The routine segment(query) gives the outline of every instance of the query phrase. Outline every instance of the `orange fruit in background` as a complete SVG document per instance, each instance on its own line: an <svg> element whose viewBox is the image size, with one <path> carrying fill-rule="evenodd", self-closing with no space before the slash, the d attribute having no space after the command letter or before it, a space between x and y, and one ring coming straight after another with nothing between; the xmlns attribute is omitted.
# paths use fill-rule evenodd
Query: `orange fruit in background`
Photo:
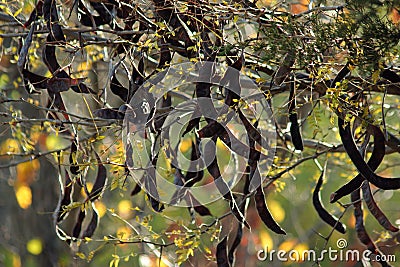
<svg viewBox="0 0 400 267"><path fill-rule="evenodd" d="M37 175L39 168L40 168L40 164L38 159L18 164L16 168L17 172L17 183L20 184L30 185L35 179Z"/></svg>
<svg viewBox="0 0 400 267"><path fill-rule="evenodd" d="M392 21L392 22L396 24L400 22L400 15L398 10L394 8L393 8L391 12L390 17Z"/></svg>
<svg viewBox="0 0 400 267"><path fill-rule="evenodd" d="M16 179L16 183L20 185L28 185L32 183L36 177L37 174L40 167L39 159L35 159L33 160L21 163L16 166L16 170L17 174ZM0 154L4 155L7 154L13 155L11 154L21 153L21 150L19 146L19 143L16 139L9 138L0 144ZM10 160L10 156L4 156L4 158Z"/></svg>
<svg viewBox="0 0 400 267"><path fill-rule="evenodd" d="M17 140L10 138L7 139L1 143L0 150L0 154L15 153L19 153L20 151L19 144Z"/></svg>
<svg viewBox="0 0 400 267"><path fill-rule="evenodd" d="M26 209L30 207L32 203L32 192L30 187L26 185L17 185L16 183L15 188L15 196L18 204L22 209Z"/></svg>
<svg viewBox="0 0 400 267"><path fill-rule="evenodd" d="M293 14L298 14L308 10L308 5L310 1L308 0L300 0L299 2L298 0L296 4L290 4L290 12Z"/></svg>

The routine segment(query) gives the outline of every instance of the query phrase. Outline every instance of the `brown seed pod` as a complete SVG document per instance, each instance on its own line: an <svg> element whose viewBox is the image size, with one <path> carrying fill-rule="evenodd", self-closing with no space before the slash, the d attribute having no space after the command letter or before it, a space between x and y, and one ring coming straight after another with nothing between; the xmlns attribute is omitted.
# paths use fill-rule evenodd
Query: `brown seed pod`
<svg viewBox="0 0 400 267"><path fill-rule="evenodd" d="M80 170L78 165L74 161L74 157L76 157L77 149L78 144L76 139L75 138L72 142L70 152L69 160L70 166L70 170L72 174L77 175L79 174Z"/></svg>
<svg viewBox="0 0 400 267"><path fill-rule="evenodd" d="M148 198L153 209L157 212L161 212L165 208L163 204L162 204L158 201L159 197L159 194L157 189L156 178L156 167L158 159L158 153L154 153L154 150L153 152L154 154L152 158L151 164L152 164L147 170L144 179L144 186L145 186Z"/></svg>
<svg viewBox="0 0 400 267"><path fill-rule="evenodd" d="M359 189L354 191L351 194L351 200L353 204L354 208L354 216L356 220L355 227L357 234L358 238L367 248L369 250L374 254L380 256L379 259L382 259L382 254L369 236L365 228L364 223L363 215L362 204L360 196L360 191ZM379 261L380 264L385 267L390 266L386 261Z"/></svg>
<svg viewBox="0 0 400 267"><path fill-rule="evenodd" d="M80 233L82 228L83 222L86 216L86 211L85 209L81 209L78 215L77 221L74 226L72 233L72 237L77 238L79 238Z"/></svg>
<svg viewBox="0 0 400 267"><path fill-rule="evenodd" d="M230 202L230 208L232 213L236 218L239 222L243 222L247 228L250 228L243 215L240 211L229 187L225 181L222 177L220 171L216 157L215 157L213 161L207 166L207 169L210 174L213 178L216 186L220 193L223 194L223 197ZM213 136L212 141L216 142L217 138ZM215 148L214 146L214 151L210 151L210 153L215 155Z"/></svg>
<svg viewBox="0 0 400 267"><path fill-rule="evenodd" d="M119 97L119 98L125 102L127 102L128 98L128 94L129 92L127 88L126 88L120 83L115 74L112 76L110 84L110 89L112 92L114 94Z"/></svg>
<svg viewBox="0 0 400 267"><path fill-rule="evenodd" d="M389 190L400 189L400 178L385 178L378 175L374 173L365 161L359 152L353 138L349 124L345 125L345 123L343 119L339 117L338 122L339 133L341 137L343 145L347 153L354 164L357 168L361 175L371 183L380 188L385 190ZM384 139L382 140L376 138L376 142L381 141L384 148Z"/></svg>
<svg viewBox="0 0 400 267"><path fill-rule="evenodd" d="M69 176L68 172L66 170L65 172L65 182L62 199L59 203L55 212L56 218L56 223L58 223L62 221L68 216L69 212L70 211L65 211L64 208L72 203L73 185L73 183Z"/></svg>
<svg viewBox="0 0 400 267"><path fill-rule="evenodd" d="M254 197L256 206L258 213L259 216L265 225L271 230L278 234L281 234L286 235L286 233L279 225L272 216L266 204L265 197L262 185L257 188L256 193Z"/></svg>
<svg viewBox="0 0 400 267"><path fill-rule="evenodd" d="M383 212L379 207L375 201L369 185L368 181L364 181L362 185L363 198L367 206L371 213L376 219L380 224L383 227L387 230L392 232L396 232L399 231L399 228L395 227L389 220Z"/></svg>
<svg viewBox="0 0 400 267"><path fill-rule="evenodd" d="M90 221L83 233L82 236L82 238L88 237L88 238L92 237L98 225L99 221L99 217L98 212L93 204L92 205L92 216Z"/></svg>
<svg viewBox="0 0 400 267"><path fill-rule="evenodd" d="M382 131L377 127L369 124L369 128L372 129L373 134L374 138L374 144L372 153L367 163L370 168L374 171L378 168L384 158L385 152L384 137ZM344 196L349 195L353 191L359 188L365 179L360 173L358 175L340 188L331 194L330 202L333 203L335 202Z"/></svg>
<svg viewBox="0 0 400 267"><path fill-rule="evenodd" d="M220 267L228 267L230 266L228 258L227 243L227 236L225 236L218 244L216 250L217 266Z"/></svg>
<svg viewBox="0 0 400 267"><path fill-rule="evenodd" d="M274 81L276 85L281 85L290 73L291 71L291 69L295 62L295 56L296 56L294 51L290 51L288 52L287 52L282 61L281 64L277 70L276 73L274 77Z"/></svg>
<svg viewBox="0 0 400 267"><path fill-rule="evenodd" d="M303 150L303 142L300 130L300 126L298 122L298 118L297 113L295 110L296 104L296 91L295 86L294 77L292 76L290 83L289 106L288 104L289 120L291 124L290 127L290 131L292 142L296 150Z"/></svg>
<svg viewBox="0 0 400 267"><path fill-rule="evenodd" d="M105 167L101 162L100 158L96 152L95 154L98 164L98 171L97 176L92 189L89 195L89 198L92 202L100 198L104 191L107 183L107 171Z"/></svg>
<svg viewBox="0 0 400 267"><path fill-rule="evenodd" d="M320 190L323 183L323 179L325 171L322 171L317 183L315 189L313 193L313 205L319 216L322 220L331 226L337 231L343 234L347 233L346 232L346 226L342 223L335 217L329 213L328 213L323 204L321 200L321 197Z"/></svg>

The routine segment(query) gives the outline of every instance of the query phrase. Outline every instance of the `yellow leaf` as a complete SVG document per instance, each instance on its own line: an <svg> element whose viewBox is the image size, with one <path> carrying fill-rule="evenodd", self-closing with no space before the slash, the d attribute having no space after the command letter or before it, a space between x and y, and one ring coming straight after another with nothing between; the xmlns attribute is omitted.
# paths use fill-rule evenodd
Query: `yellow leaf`
<svg viewBox="0 0 400 267"><path fill-rule="evenodd" d="M114 261L114 266L117 267L119 266L120 258L116 258Z"/></svg>
<svg viewBox="0 0 400 267"><path fill-rule="evenodd" d="M83 206L81 202L72 202L72 203L66 206L64 206L64 209L67 211L69 211L76 208L81 207L81 209L84 205Z"/></svg>
<svg viewBox="0 0 400 267"><path fill-rule="evenodd" d="M189 246L193 244L195 242L192 240L188 241L187 242L182 245L184 246Z"/></svg>
<svg viewBox="0 0 400 267"><path fill-rule="evenodd" d="M187 252L187 256L193 256L194 254L194 250L191 248L189 248Z"/></svg>
<svg viewBox="0 0 400 267"><path fill-rule="evenodd" d="M102 140L106 137L104 136L97 136L96 139L97 141Z"/></svg>
<svg viewBox="0 0 400 267"><path fill-rule="evenodd" d="M79 257L81 259L85 259L86 257L84 253L78 252L77 251L76 256Z"/></svg>
<svg viewBox="0 0 400 267"><path fill-rule="evenodd" d="M207 247L205 247L204 250L207 254L212 254L212 251Z"/></svg>
<svg viewBox="0 0 400 267"><path fill-rule="evenodd" d="M21 13L22 9L23 8L18 9L13 15L15 17L19 15Z"/></svg>
<svg viewBox="0 0 400 267"><path fill-rule="evenodd" d="M375 71L374 71L371 77L372 77L372 80L375 85L379 79L380 74L380 70L379 69Z"/></svg>

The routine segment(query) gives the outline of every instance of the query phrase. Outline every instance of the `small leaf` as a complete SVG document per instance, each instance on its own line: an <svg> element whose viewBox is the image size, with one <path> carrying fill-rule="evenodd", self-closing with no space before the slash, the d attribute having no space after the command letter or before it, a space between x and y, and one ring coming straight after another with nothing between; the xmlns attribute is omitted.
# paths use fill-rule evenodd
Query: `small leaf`
<svg viewBox="0 0 400 267"><path fill-rule="evenodd" d="M75 255L81 259L83 260L86 259L86 255L84 253L80 252L76 252L76 254Z"/></svg>

